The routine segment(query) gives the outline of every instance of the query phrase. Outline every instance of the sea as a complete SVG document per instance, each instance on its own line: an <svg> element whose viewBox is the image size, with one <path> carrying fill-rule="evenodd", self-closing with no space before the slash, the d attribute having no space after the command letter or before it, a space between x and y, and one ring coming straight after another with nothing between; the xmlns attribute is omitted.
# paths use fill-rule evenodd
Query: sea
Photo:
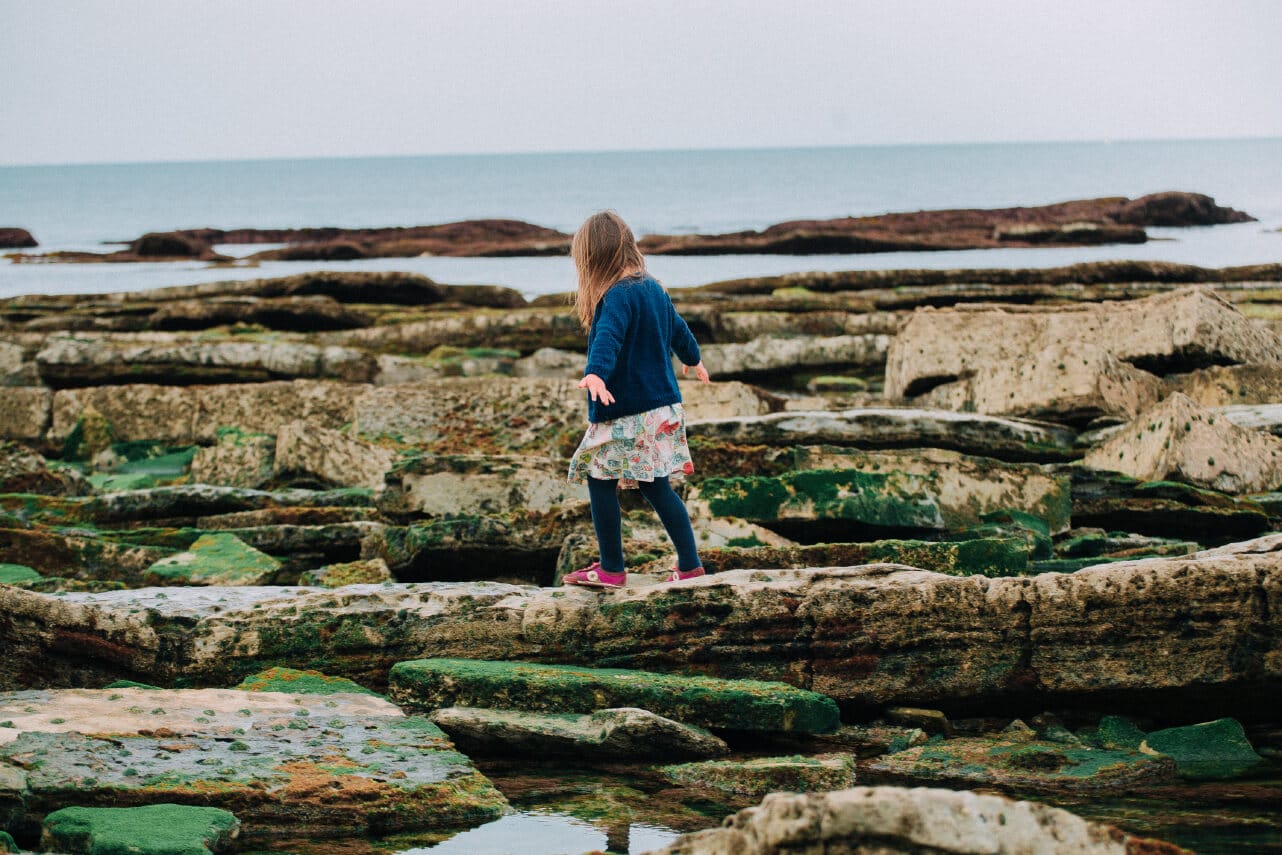
<svg viewBox="0 0 1282 855"><path fill-rule="evenodd" d="M490 217L515 218L569 232L596 209L613 208L639 233L707 233L757 229L782 221L928 209L1002 207L1106 196L1136 196L1164 190L1200 191L1258 218L1259 222L1215 227L1150 229L1151 241L1144 245L892 253L858 255L653 257L650 271L671 288L736 278L814 270L981 267L1044 267L1101 259L1167 260L1214 267L1282 261L1282 139L926 145L252 160L0 167L0 225L28 228L41 244L39 250L107 251L146 232L198 227L408 226ZM573 268L567 258L464 259L427 257L323 262L270 262L252 267L213 267L197 262L129 264L17 264L0 257L0 298L22 294L91 293L281 275L319 269L415 271L447 284L504 284L531 296L573 289ZM225 254L245 256L265 246L218 246Z"/></svg>

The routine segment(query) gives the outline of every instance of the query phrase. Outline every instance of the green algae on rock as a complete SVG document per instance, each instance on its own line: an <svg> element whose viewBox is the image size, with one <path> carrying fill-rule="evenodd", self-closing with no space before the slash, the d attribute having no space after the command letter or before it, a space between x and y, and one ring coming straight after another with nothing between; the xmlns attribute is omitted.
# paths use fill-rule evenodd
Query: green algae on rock
<svg viewBox="0 0 1282 855"><path fill-rule="evenodd" d="M279 692L295 694L311 694L324 695L342 693L352 693L378 696L376 693L346 678L329 676L314 670L301 670L283 667L274 667L257 674L247 677L235 688L239 690L255 692Z"/></svg>
<svg viewBox="0 0 1282 855"><path fill-rule="evenodd" d="M721 572L732 570L854 566L878 563L895 563L933 572L957 575L1011 576L1025 574L1029 568L1029 552L1027 542L1014 538L978 538L970 540L931 541L887 539L866 543L819 544L808 546L765 546L700 548L700 555L705 567Z"/></svg>
<svg viewBox="0 0 1282 855"><path fill-rule="evenodd" d="M281 565L277 560L249 546L234 535L225 532L201 535L187 551L161 559L147 569L146 573L167 580L181 580L187 584L231 586L236 585L254 585L268 583Z"/></svg>
<svg viewBox="0 0 1282 855"><path fill-rule="evenodd" d="M993 787L1016 792L1083 792L1092 793L1125 792L1140 784L1167 784L1175 777L1175 764L1168 759L1130 751L1112 750L999 734L993 737L969 737L935 740L925 745L877 758L868 763L865 770L868 777L878 782L941 785L963 787Z"/></svg>
<svg viewBox="0 0 1282 855"><path fill-rule="evenodd" d="M660 770L664 777L676 784L700 788L709 788L728 793L757 796L776 791L813 792L845 789L854 785L856 776L855 757L851 755L838 754L812 757L800 755L756 758L745 760L712 760L664 767Z"/></svg>
<svg viewBox="0 0 1282 855"><path fill-rule="evenodd" d="M832 698L780 683L654 673L634 670L458 659L427 659L397 663L389 675L390 694L397 702L416 709L437 709L450 706L477 706L547 712L586 713L609 707L635 706L684 723L738 730L825 733L839 727L839 711Z"/></svg>
<svg viewBox="0 0 1282 855"><path fill-rule="evenodd" d="M0 830L0 853L19 853L20 850L13 838L7 831Z"/></svg>
<svg viewBox="0 0 1282 855"><path fill-rule="evenodd" d="M299 580L299 585L314 585L330 588L337 588L353 584L369 584L395 581L387 564L381 557L363 560L331 564L302 573Z"/></svg>
<svg viewBox="0 0 1282 855"><path fill-rule="evenodd" d="M0 584L11 584L36 581L44 578L41 574L32 568L22 564L0 563Z"/></svg>
<svg viewBox="0 0 1282 855"><path fill-rule="evenodd" d="M589 714L544 713L471 707L448 707L432 712L431 719L446 732L457 746L469 755L545 757L550 756L573 757L579 761L669 759L716 757L730 751L724 741L700 728L674 721L640 708L620 708L599 710Z"/></svg>
<svg viewBox="0 0 1282 855"><path fill-rule="evenodd" d="M0 729L0 803L19 805L26 823L67 805L67 793L74 791L77 804L92 807L155 803L199 804L232 810L254 836L287 832L325 834L456 828L498 817L507 802L435 726L422 718L410 718L382 698L346 693L324 696L229 690L117 690L30 691L0 694L0 717L10 726Z"/></svg>
<svg viewBox="0 0 1282 855"><path fill-rule="evenodd" d="M67 807L54 812L45 817L41 840L43 849L78 855L212 855L231 850L241 825L232 813L217 808L172 804L155 804L136 807Z"/></svg>
<svg viewBox="0 0 1282 855"><path fill-rule="evenodd" d="M1241 777L1260 767L1265 761L1250 744L1240 723L1233 719L1223 718L1214 721L1180 727L1174 727L1148 733L1139 747L1141 751L1154 752L1172 758L1181 777L1191 780L1227 780Z"/></svg>

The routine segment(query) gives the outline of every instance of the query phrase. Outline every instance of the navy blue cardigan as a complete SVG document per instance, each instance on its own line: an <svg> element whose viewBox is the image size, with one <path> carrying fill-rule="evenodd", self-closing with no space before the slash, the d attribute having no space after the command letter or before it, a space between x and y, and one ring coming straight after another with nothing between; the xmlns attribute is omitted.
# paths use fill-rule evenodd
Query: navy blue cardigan
<svg viewBox="0 0 1282 855"><path fill-rule="evenodd" d="M599 375L616 401L608 406L589 400L589 422L598 423L682 401L671 360L672 352L686 365L696 366L701 360L698 344L661 285L649 275L621 279L608 289L596 308L588 340L588 360L584 374Z"/></svg>

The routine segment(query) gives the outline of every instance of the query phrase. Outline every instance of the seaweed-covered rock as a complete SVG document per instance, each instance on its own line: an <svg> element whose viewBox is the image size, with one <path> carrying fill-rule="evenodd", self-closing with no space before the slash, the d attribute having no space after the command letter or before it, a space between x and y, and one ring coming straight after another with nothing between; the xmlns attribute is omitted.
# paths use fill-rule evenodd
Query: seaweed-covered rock
<svg viewBox="0 0 1282 855"><path fill-rule="evenodd" d="M1140 749L1158 753L1174 760L1180 776L1192 780L1223 780L1241 777L1260 767L1264 760L1251 746L1240 723L1233 719L1225 718L1213 721L1151 732L1144 736Z"/></svg>
<svg viewBox="0 0 1282 855"><path fill-rule="evenodd" d="M41 838L41 848L70 854L97 855L214 855L232 850L241 825L232 813L218 808L171 804L155 804L136 807L67 807L45 816Z"/></svg>
<svg viewBox="0 0 1282 855"><path fill-rule="evenodd" d="M1171 783L1175 777L1175 764L1167 759L1143 754L1136 750L1126 751L1073 745L1036 739L1031 729L1022 737L1012 734L1000 734L994 737L966 737L941 740L874 759L867 764L866 775L878 783L951 786L961 788L996 788L1014 792L1083 793L1127 792L1142 784L1150 785Z"/></svg>
<svg viewBox="0 0 1282 855"><path fill-rule="evenodd" d="M302 585L317 585L329 588L337 588L354 584L369 584L395 581L386 562L380 558L369 559L332 564L303 573L298 582Z"/></svg>
<svg viewBox="0 0 1282 855"><path fill-rule="evenodd" d="M1188 851L1168 843L1132 836L1112 826L1090 822L1064 810L1038 803L973 792L922 788L908 789L882 786L807 794L771 793L759 805L727 818L720 828L686 834L669 846L649 855L772 855L785 850L891 854L940 853L1007 855L1030 852L1050 852L1077 855L1120 855L1143 852L1152 855L1188 855Z"/></svg>
<svg viewBox="0 0 1282 855"><path fill-rule="evenodd" d="M229 690L155 690L119 689L0 693L0 777L0 803L19 805L26 823L66 806L69 791L82 807L177 803L217 807L233 812L250 832L324 835L455 828L496 818L506 807L505 800L430 721L408 717L384 699L349 693L324 696Z"/></svg>
<svg viewBox="0 0 1282 855"><path fill-rule="evenodd" d="M275 667L247 677L235 688L242 691L259 692L280 692L290 694L307 694L324 695L352 693L377 696L376 693L346 678L329 676L314 670L302 670L284 667Z"/></svg>
<svg viewBox="0 0 1282 855"><path fill-rule="evenodd" d="M1184 395L1176 392L1159 404L1147 409L1109 439L1086 454L1084 464L1091 468L1115 471L1148 481L1176 480L1229 493L1265 492L1282 486L1282 439L1234 425L1227 419L1200 408Z"/></svg>
<svg viewBox="0 0 1282 855"><path fill-rule="evenodd" d="M246 544L234 535L226 533L213 533L200 536L187 550L159 560L147 569L146 574L168 580L181 580L184 584L201 585L251 585L267 583L280 567L280 562Z"/></svg>
<svg viewBox="0 0 1282 855"><path fill-rule="evenodd" d="M10 585L37 581L44 578L41 574L29 566L10 563L0 563L0 584Z"/></svg>
<svg viewBox="0 0 1282 855"><path fill-rule="evenodd" d="M662 758L700 758L724 755L730 751L724 741L700 728L677 722L640 708L603 709L587 714L547 713L468 707L446 707L432 712L431 719L449 735L453 742L470 756L485 755L542 757L549 756L575 757L579 760L621 759L634 762Z"/></svg>
<svg viewBox="0 0 1282 855"><path fill-rule="evenodd" d="M418 709L437 709L450 706L474 706L535 711L585 713L613 706L634 706L687 723L740 730L825 733L839 726L838 706L828 697L779 683L664 674L622 669L605 669L523 662L498 662L456 659L426 659L397 663L389 675L390 695L400 703Z"/></svg>
<svg viewBox="0 0 1282 855"><path fill-rule="evenodd" d="M854 756L838 755L812 757L799 755L755 758L744 760L714 760L663 767L660 771L670 782L690 787L758 797L776 791L799 792L815 792L845 789L854 785L856 776Z"/></svg>

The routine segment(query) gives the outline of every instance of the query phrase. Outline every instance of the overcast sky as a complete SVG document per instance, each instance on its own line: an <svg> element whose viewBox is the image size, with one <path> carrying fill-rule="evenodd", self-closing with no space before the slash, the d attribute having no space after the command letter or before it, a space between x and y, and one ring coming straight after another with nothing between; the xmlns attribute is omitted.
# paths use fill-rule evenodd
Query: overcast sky
<svg viewBox="0 0 1282 855"><path fill-rule="evenodd" d="M196 3L185 0L0 0L0 63L7 86L0 100L0 164L313 156L998 141L1282 136L1282 4L1274 0L932 0L612 2L608 0L461 0L238 0Z"/></svg>

